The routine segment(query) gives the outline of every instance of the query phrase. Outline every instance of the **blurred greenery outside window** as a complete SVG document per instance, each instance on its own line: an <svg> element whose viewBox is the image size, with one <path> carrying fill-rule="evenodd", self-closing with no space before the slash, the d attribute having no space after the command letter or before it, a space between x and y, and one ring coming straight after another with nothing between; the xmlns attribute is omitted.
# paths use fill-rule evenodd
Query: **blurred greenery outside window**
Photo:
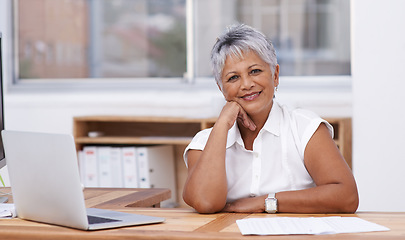
<svg viewBox="0 0 405 240"><path fill-rule="evenodd" d="M136 79L173 78L182 79L188 69L193 69L191 78L212 78L209 60L210 50L218 35L222 33L226 27L237 22L251 25L263 32L272 40L277 52L282 76L323 76L350 75L350 0L66 0L62 1L48 0L13 0L15 44L18 58L15 65L15 81L35 79L48 79L54 81L61 79ZM187 55L188 51L192 51L193 55ZM187 27L190 22L192 27Z"/></svg>

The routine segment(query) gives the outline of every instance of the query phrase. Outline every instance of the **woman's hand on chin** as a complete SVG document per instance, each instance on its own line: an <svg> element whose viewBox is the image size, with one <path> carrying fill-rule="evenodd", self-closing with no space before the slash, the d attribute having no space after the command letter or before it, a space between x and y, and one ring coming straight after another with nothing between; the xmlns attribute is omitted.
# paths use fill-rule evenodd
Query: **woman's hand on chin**
<svg viewBox="0 0 405 240"><path fill-rule="evenodd" d="M217 121L226 121L227 123L228 129L230 129L234 124L237 119L243 126L252 131L256 130L256 126L255 124L248 115L245 111L238 103L233 101L228 101L223 108Z"/></svg>

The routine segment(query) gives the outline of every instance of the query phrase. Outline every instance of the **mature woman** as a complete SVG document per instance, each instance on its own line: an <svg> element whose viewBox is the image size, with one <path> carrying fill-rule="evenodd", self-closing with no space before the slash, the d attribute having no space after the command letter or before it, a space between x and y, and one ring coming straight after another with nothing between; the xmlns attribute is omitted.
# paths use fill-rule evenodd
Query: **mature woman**
<svg viewBox="0 0 405 240"><path fill-rule="evenodd" d="M216 81L227 102L223 108L213 128L204 130L198 133L186 149L184 156L188 171L188 177L184 188L183 197L186 203L201 213L212 213L220 211L233 212L269 212L316 213L355 212L358 206L358 196L356 184L350 169L343 158L333 140L333 129L330 124L313 113L305 110L290 110L273 99L279 83L279 67L273 46L262 33L246 25L238 25L229 28L227 32L218 38L212 50L211 61Z"/></svg>

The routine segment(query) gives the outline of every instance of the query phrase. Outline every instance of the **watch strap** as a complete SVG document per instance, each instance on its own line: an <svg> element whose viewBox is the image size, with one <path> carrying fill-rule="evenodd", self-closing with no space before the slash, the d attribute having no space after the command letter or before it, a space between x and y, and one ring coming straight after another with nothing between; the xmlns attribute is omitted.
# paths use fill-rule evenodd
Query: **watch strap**
<svg viewBox="0 0 405 240"><path fill-rule="evenodd" d="M269 193L267 198L275 198L275 193Z"/></svg>

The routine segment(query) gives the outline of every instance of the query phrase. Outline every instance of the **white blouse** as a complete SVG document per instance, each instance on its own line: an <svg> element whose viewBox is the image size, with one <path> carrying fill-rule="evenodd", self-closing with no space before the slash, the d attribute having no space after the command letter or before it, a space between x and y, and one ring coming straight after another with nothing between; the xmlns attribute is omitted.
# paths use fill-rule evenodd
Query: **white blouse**
<svg viewBox="0 0 405 240"><path fill-rule="evenodd" d="M226 148L226 172L228 188L227 201L230 202L241 198L265 195L271 192L276 192L305 189L315 186L314 182L306 169L304 162L304 152L307 144L321 123L325 123L328 128L331 135L333 136L333 129L331 125L317 115L309 111L301 109L289 110L286 106L282 106L274 100L273 107L265 124L254 141L252 151L246 150L236 122L228 132ZM186 148L184 154L184 159L187 167L187 151L190 149L203 150L210 134L212 128L200 131Z"/></svg>

